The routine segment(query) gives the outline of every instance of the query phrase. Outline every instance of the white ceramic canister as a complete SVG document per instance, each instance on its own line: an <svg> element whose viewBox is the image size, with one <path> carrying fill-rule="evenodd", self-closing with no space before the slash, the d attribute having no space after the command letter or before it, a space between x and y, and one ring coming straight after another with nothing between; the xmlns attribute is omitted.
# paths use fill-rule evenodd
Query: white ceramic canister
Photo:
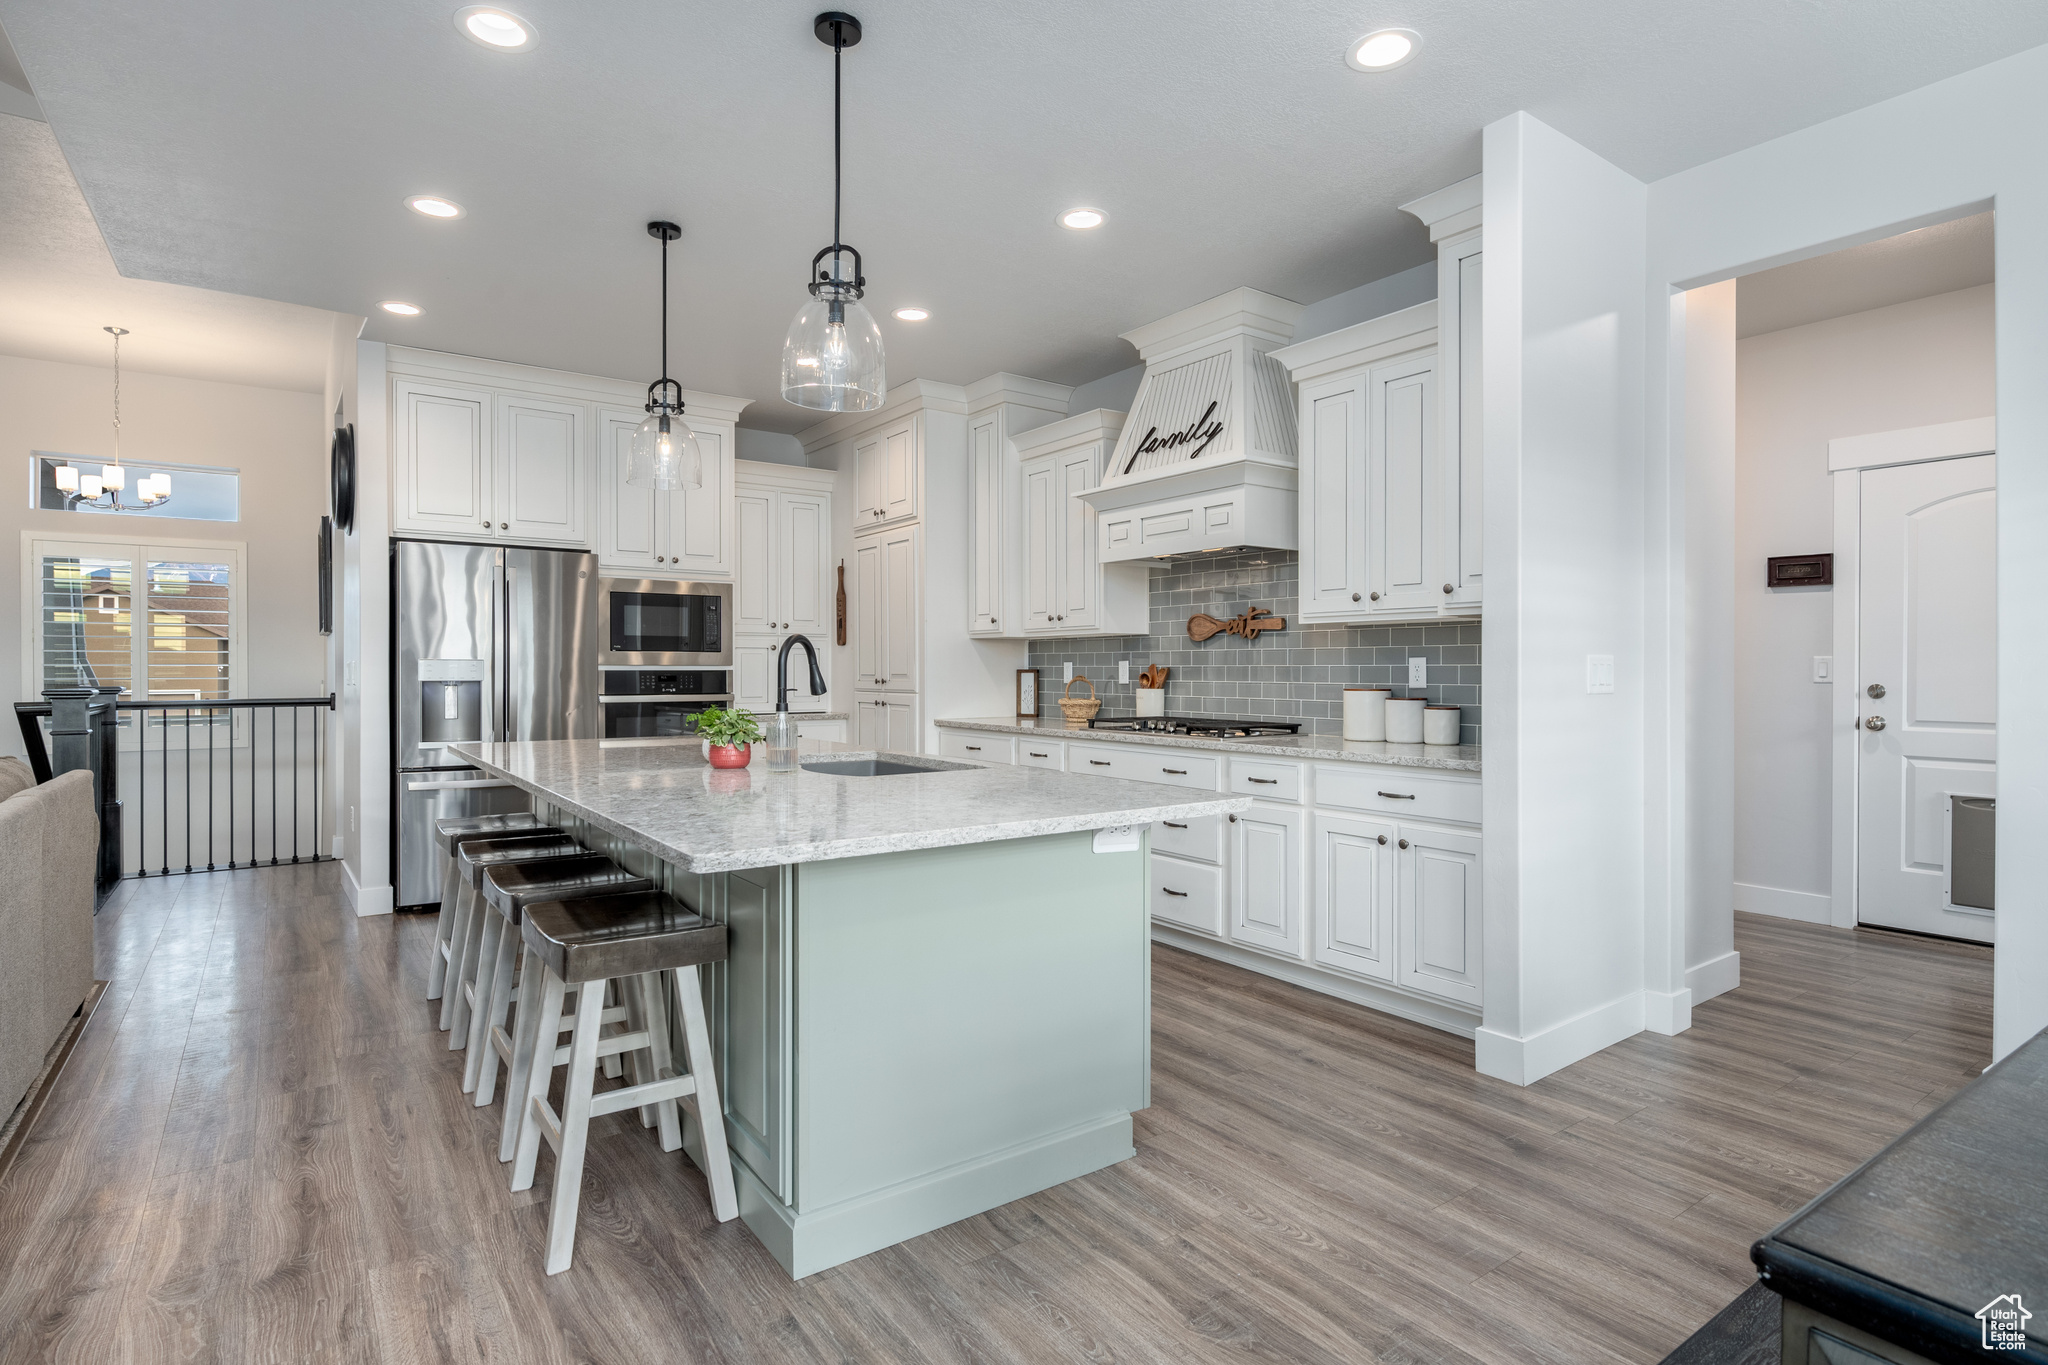
<svg viewBox="0 0 2048 1365"><path fill-rule="evenodd" d="M1456 706L1427 706L1423 714L1423 743L1431 745L1456 746L1459 742L1461 708Z"/></svg>
<svg viewBox="0 0 2048 1365"><path fill-rule="evenodd" d="M1135 714L1139 717L1159 717L1165 715L1164 702L1164 688L1150 688L1140 687L1135 690L1136 701Z"/></svg>
<svg viewBox="0 0 2048 1365"><path fill-rule="evenodd" d="M1422 743L1425 702L1422 698L1407 699L1391 698L1385 702L1385 738L1388 743Z"/></svg>
<svg viewBox="0 0 2048 1365"><path fill-rule="evenodd" d="M1348 687L1343 690L1342 737L1348 741L1382 741L1386 739L1386 725L1385 704L1392 694L1388 689L1361 687Z"/></svg>

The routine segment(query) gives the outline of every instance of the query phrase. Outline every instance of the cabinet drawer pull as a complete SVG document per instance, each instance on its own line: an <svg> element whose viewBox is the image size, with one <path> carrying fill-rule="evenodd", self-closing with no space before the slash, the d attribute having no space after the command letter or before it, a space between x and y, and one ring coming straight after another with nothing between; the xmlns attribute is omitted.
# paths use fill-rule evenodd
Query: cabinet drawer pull
<svg viewBox="0 0 2048 1365"><path fill-rule="evenodd" d="M1403 838L1398 841L1398 848L1405 850L1409 848L1410 844L1408 840Z"/></svg>
<svg viewBox="0 0 2048 1365"><path fill-rule="evenodd" d="M1277 785L1279 780L1253 777L1245 779L1251 783L1269 785Z"/></svg>
<svg viewBox="0 0 2048 1365"><path fill-rule="evenodd" d="M1097 766L1112 766L1112 761L1096 760L1087 760L1090 765Z"/></svg>
<svg viewBox="0 0 2048 1365"><path fill-rule="evenodd" d="M1415 795L1409 794L1392 793L1381 790L1376 793L1381 798L1414 800L1417 799Z"/></svg>
<svg viewBox="0 0 2048 1365"><path fill-rule="evenodd" d="M1163 767L1161 771L1168 774L1175 775L1187 775L1187 770L1179 770Z"/></svg>
<svg viewBox="0 0 2048 1365"><path fill-rule="evenodd" d="M1188 828L1186 824L1167 821L1161 822L1168 828L1173 829L1184 830Z"/></svg>
<svg viewBox="0 0 2048 1365"><path fill-rule="evenodd" d="M981 746L964 746L968 752L977 752L981 751Z"/></svg>
<svg viewBox="0 0 2048 1365"><path fill-rule="evenodd" d="M1162 891L1167 895L1182 898L1187 898L1187 893L1167 888L1161 887Z"/></svg>
<svg viewBox="0 0 2048 1365"><path fill-rule="evenodd" d="M1027 751L1028 755L1032 757L1044 759L1049 757L1050 754L1033 751Z"/></svg>

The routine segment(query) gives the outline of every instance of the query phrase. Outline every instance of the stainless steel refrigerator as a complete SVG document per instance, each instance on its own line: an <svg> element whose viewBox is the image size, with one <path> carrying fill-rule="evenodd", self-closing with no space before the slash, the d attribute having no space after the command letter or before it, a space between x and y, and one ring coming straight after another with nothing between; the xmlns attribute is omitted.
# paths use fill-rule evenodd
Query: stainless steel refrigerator
<svg viewBox="0 0 2048 1365"><path fill-rule="evenodd" d="M599 737L600 574L596 557L589 553L398 540L392 546L395 812L393 862L398 906L437 904L441 885L433 832L438 818L528 809L528 797L513 787L484 785L487 775L448 754L448 745L473 740L542 740Z"/></svg>

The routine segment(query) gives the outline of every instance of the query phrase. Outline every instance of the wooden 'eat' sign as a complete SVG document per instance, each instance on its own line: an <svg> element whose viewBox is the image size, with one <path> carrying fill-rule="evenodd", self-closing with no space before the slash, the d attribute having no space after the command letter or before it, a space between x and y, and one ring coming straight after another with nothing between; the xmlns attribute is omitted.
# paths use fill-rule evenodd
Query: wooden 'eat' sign
<svg viewBox="0 0 2048 1365"><path fill-rule="evenodd" d="M1254 641L1261 632L1283 630L1286 626L1285 618L1274 617L1267 609L1253 607L1238 617L1225 621L1200 613L1194 614L1188 619L1187 632L1193 641L1202 642L1218 634L1232 634Z"/></svg>

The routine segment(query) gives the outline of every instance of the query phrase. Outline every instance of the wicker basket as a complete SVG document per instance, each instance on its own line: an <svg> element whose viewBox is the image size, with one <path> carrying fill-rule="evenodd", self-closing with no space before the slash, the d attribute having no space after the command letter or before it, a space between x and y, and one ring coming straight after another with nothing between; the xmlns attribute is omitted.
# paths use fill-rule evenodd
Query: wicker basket
<svg viewBox="0 0 2048 1365"><path fill-rule="evenodd" d="M1069 726L1080 726L1093 719L1100 710L1101 702L1096 696L1093 684L1084 676L1078 676L1067 683L1065 692L1058 702ZM1070 694L1075 683L1088 684L1089 696L1084 699L1072 698Z"/></svg>

